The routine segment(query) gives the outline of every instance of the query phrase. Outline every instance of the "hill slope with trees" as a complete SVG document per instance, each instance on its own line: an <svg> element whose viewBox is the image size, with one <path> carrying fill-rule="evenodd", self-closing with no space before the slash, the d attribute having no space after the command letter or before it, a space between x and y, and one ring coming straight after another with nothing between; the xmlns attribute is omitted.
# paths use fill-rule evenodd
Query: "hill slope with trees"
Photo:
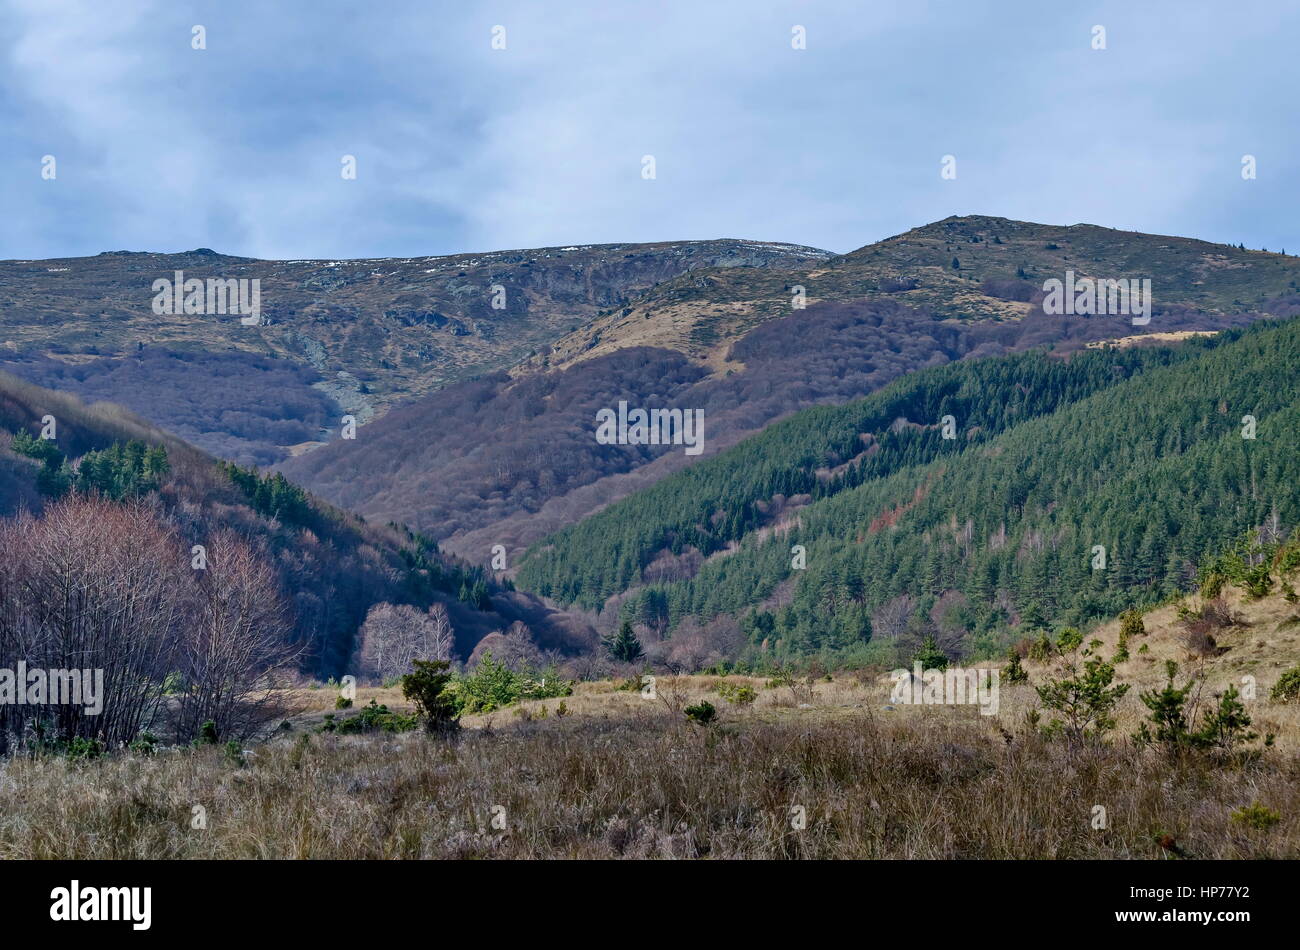
<svg viewBox="0 0 1300 950"><path fill-rule="evenodd" d="M1057 364L1036 354L973 361L918 373L855 405L810 410L536 545L519 570L519 583L564 602L615 606L652 634L716 623L738 650L802 653L861 651L873 637L943 633L957 655L1012 629L1084 623L1188 590L1209 560L1247 531L1267 525L1278 535L1300 522L1300 457L1293 440L1300 421L1300 320L1192 339L1175 348L1100 350ZM942 439L943 415L955 417L956 439ZM796 544L806 551L802 569L791 552Z"/></svg>

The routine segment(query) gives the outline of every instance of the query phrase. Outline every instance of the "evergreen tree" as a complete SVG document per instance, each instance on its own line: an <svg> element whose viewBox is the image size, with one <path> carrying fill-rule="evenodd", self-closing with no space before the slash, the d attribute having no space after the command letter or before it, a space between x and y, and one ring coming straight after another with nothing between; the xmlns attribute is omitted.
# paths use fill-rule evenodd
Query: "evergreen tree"
<svg viewBox="0 0 1300 950"><path fill-rule="evenodd" d="M618 662L633 663L642 658L644 654L641 644L634 632L630 621L624 620L621 624L616 634L603 638L603 642L610 657Z"/></svg>

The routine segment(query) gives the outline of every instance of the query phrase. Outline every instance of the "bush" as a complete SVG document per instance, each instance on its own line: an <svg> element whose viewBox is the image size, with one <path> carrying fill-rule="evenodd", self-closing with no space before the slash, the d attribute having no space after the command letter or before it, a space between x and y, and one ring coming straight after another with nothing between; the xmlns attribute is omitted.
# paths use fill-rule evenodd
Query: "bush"
<svg viewBox="0 0 1300 950"><path fill-rule="evenodd" d="M449 688L452 678L449 672L450 663L444 660L428 661L415 659L413 672L402 677L401 685L404 696L416 706L417 714L423 718L428 731L438 733L452 732L459 728L459 715L455 698Z"/></svg>
<svg viewBox="0 0 1300 950"><path fill-rule="evenodd" d="M357 715L337 723L337 732L341 734L353 734L380 731L393 733L409 731L419 726L419 715L404 715L390 711L386 705L380 705L373 698Z"/></svg>
<svg viewBox="0 0 1300 950"><path fill-rule="evenodd" d="M1020 654L1014 649L1010 649L1008 656L1009 663L1002 672L1002 676L1009 683L1019 683L1028 681L1028 675L1022 666Z"/></svg>
<svg viewBox="0 0 1300 950"><path fill-rule="evenodd" d="M719 696L728 702L738 705L750 705L757 699L757 692L748 683L723 683L718 686Z"/></svg>
<svg viewBox="0 0 1300 950"><path fill-rule="evenodd" d="M1189 746L1192 741L1186 717L1185 707L1188 695L1192 687L1190 683L1180 688L1173 685L1178 665L1172 660L1166 662L1167 682L1161 689L1142 692L1139 697L1142 703L1151 711L1149 717L1150 723L1143 723L1134 739L1144 745L1158 743L1171 750ZM1149 727L1153 724L1155 728L1154 733Z"/></svg>
<svg viewBox="0 0 1300 950"><path fill-rule="evenodd" d="M1120 615L1121 624L1120 631L1121 642L1126 642L1129 638L1144 636L1146 632L1141 613L1133 608Z"/></svg>
<svg viewBox="0 0 1300 950"><path fill-rule="evenodd" d="M714 721L716 717L716 709L712 704L707 701L703 701L696 705L686 706L683 711L689 721L702 725L707 725Z"/></svg>
<svg viewBox="0 0 1300 950"><path fill-rule="evenodd" d="M1270 696L1273 701L1283 703L1291 703L1300 701L1300 665L1283 673L1271 691Z"/></svg>
<svg viewBox="0 0 1300 950"><path fill-rule="evenodd" d="M1247 571L1243 577L1241 585L1251 599L1258 599L1267 596L1272 589L1274 583L1269 570L1268 562L1262 562Z"/></svg>
<svg viewBox="0 0 1300 950"><path fill-rule="evenodd" d="M562 698L571 695L573 690L572 681L565 679L552 667L540 672L527 669L517 672L486 653L473 672L455 679L450 688L452 696L462 714L471 714L492 712L526 699Z"/></svg>
<svg viewBox="0 0 1300 950"><path fill-rule="evenodd" d="M159 741L158 738L148 731L142 731L136 739L130 743L129 748L131 752L138 755L147 756L154 754L156 750Z"/></svg>
<svg viewBox="0 0 1300 950"><path fill-rule="evenodd" d="M1224 651L1218 647L1212 631L1228 628L1237 622L1231 611L1221 597L1203 602L1199 611L1189 613L1180 619L1184 629L1182 638L1185 647L1192 656L1214 656Z"/></svg>
<svg viewBox="0 0 1300 950"><path fill-rule="evenodd" d="M1252 720L1246 712L1235 687L1230 685L1219 697L1218 705L1206 711L1198 728L1188 720L1185 710L1188 695L1193 687L1191 681L1180 688L1174 685L1178 667L1173 660L1166 663L1167 681L1163 688L1142 693L1139 698L1151 711L1150 722L1156 726L1154 734L1147 723L1143 723L1134 738L1141 745L1159 743L1171 752L1194 749L1215 751L1226 755L1258 738L1258 734L1249 730Z"/></svg>
<svg viewBox="0 0 1300 950"><path fill-rule="evenodd" d="M81 759L93 759L98 758L104 754L105 750L104 744L99 739L87 738L78 736L71 739L61 750L70 759L76 760Z"/></svg>
<svg viewBox="0 0 1300 950"><path fill-rule="evenodd" d="M1027 650L1027 654L1030 659L1037 662L1045 662L1050 659L1054 651L1053 645L1046 632L1042 632L1036 640L1032 641Z"/></svg>
<svg viewBox="0 0 1300 950"><path fill-rule="evenodd" d="M1057 643L1058 650L1063 654L1075 651L1083 644L1083 635L1081 631L1073 627L1066 627L1061 630L1058 636Z"/></svg>
<svg viewBox="0 0 1300 950"><path fill-rule="evenodd" d="M1239 808L1233 811L1231 816L1233 821L1246 827L1256 830L1265 830L1281 821L1281 816L1280 812L1266 807L1257 802Z"/></svg>
<svg viewBox="0 0 1300 950"><path fill-rule="evenodd" d="M1083 671L1067 678L1052 680L1035 688L1045 708L1060 715L1049 722L1047 729L1049 733L1061 732L1074 746L1082 743L1085 738L1098 738L1116 725L1111 712L1130 688L1127 684L1113 685L1114 667L1096 656L1085 663Z"/></svg>
<svg viewBox="0 0 1300 950"><path fill-rule="evenodd" d="M336 698L334 709L341 710L352 708L353 704L353 700L342 696Z"/></svg>
<svg viewBox="0 0 1300 950"><path fill-rule="evenodd" d="M928 635L923 642L922 646L912 658L913 664L920 663L923 671L932 670L946 670L949 660L946 654L938 648L933 635Z"/></svg>

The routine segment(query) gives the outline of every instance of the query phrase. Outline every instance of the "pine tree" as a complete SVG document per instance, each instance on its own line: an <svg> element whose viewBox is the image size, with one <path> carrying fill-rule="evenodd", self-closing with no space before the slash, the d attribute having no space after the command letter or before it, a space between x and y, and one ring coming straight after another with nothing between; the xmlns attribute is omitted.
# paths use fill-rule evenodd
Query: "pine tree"
<svg viewBox="0 0 1300 950"><path fill-rule="evenodd" d="M616 634L603 638L603 642L611 658L619 662L634 663L645 655L640 642L634 632L630 621L624 620L620 626Z"/></svg>

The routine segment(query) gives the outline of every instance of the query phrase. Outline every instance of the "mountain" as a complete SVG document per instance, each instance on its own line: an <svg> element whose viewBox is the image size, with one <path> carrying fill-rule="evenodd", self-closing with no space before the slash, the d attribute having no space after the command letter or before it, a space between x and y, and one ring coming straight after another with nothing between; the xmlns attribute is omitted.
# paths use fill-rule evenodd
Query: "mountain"
<svg viewBox="0 0 1300 950"><path fill-rule="evenodd" d="M269 261L227 256L205 249L179 254L107 252L91 258L0 262L0 367L39 384L118 402L208 451L245 463L268 464L327 437L347 412L363 424L395 404L459 380L507 367L640 291L697 268L763 269L826 260L831 253L801 246L734 240L576 246L418 258L333 261ZM188 279L259 280L262 325L247 326L234 314L155 314L153 281L173 278L178 270Z"/></svg>
<svg viewBox="0 0 1300 950"><path fill-rule="evenodd" d="M853 300L882 294L941 319L1013 322L1029 314L1044 281L1075 270L1077 276L1151 278L1155 320L1182 309L1223 315L1258 310L1274 298L1295 295L1300 284L1300 262L1288 255L1254 251L1192 239L1124 231L1085 224L1061 227L973 214L951 217L807 266L751 272L704 269L661 283L615 313L597 319L556 342L549 354L535 357L528 365L561 368L629 345L663 346L705 360L754 326L790 312L793 288L803 287L808 302Z"/></svg>
<svg viewBox="0 0 1300 950"><path fill-rule="evenodd" d="M1184 593L1228 554L1248 566L1267 558L1267 550L1242 537L1277 540L1300 522L1300 459L1292 437L1300 423L1300 319L1190 338L1176 347L1111 347L1078 352L1065 361L1039 353L987 358L921 371L849 406L808 409L533 546L517 573L518 583L559 601L604 607L638 623L647 636L705 655L792 656L815 654L891 663L932 634L955 656L996 651L1010 632L1089 622ZM952 438L943 438L944 416L951 416Z"/></svg>
<svg viewBox="0 0 1300 950"><path fill-rule="evenodd" d="M282 471L334 502L376 518L409 522L471 561L484 562L495 545L504 545L512 565L530 543L693 462L679 448L596 444L594 413L626 401L630 407L699 409L705 414L705 457L801 408L856 400L910 371L966 358L1048 346L1064 351L1105 339L1152 333L1211 331L1297 310L1300 261L1286 256L1084 225L1057 227L983 217L947 219L805 268L704 268L654 286L618 311L598 318L510 371L451 386L361 428L355 441L341 441L281 464ZM1071 269L1079 276L1152 279L1151 322L1135 327L1127 316L1069 316L1044 313L1042 283ZM796 287L805 288L807 308L792 308Z"/></svg>
<svg viewBox="0 0 1300 950"><path fill-rule="evenodd" d="M290 603L293 642L303 645L302 669L323 678L356 671L350 664L358 646L357 632L371 607L382 602L411 605L423 611L437 602L446 605L455 633L457 654L465 659L484 637L524 622L539 649L571 654L591 647L593 633L582 623L496 581L480 569L441 553L431 541L392 525L381 527L315 499L279 476L268 477L218 460L117 405L101 403L88 406L72 395L46 390L0 371L0 518L23 511L40 513L52 498L67 493L69 481L122 502L139 496L155 506L189 544L202 544L218 529L230 529L254 543L271 562L281 590ZM37 438L52 418L54 440ZM162 452L161 475L154 453Z"/></svg>

